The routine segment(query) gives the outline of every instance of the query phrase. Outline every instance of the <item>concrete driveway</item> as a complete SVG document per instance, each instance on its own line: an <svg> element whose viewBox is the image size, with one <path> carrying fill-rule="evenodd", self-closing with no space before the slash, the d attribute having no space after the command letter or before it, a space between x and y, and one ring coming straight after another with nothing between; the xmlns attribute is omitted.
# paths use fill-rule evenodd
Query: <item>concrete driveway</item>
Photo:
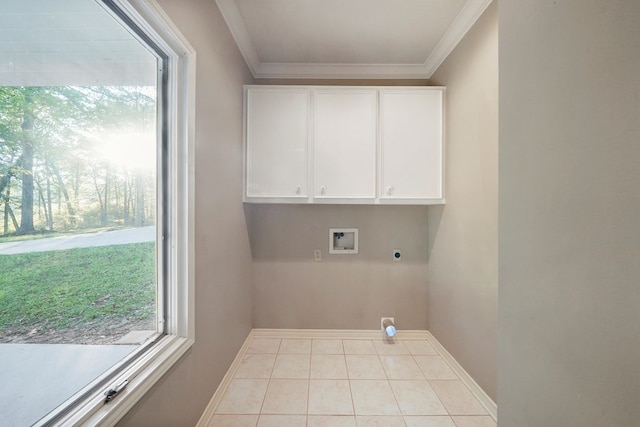
<svg viewBox="0 0 640 427"><path fill-rule="evenodd" d="M23 241L0 243L0 255L7 255L23 253L52 251L83 247L109 246L113 245L146 242L155 240L155 226L142 227L111 231L106 231L45 238Z"/></svg>
<svg viewBox="0 0 640 427"><path fill-rule="evenodd" d="M83 345L61 344L0 344L0 426L30 426L139 346L137 345ZM46 238L16 242L0 243L0 255L5 255L60 250L83 247L107 246L151 241L155 241L155 226Z"/></svg>
<svg viewBox="0 0 640 427"><path fill-rule="evenodd" d="M138 347L137 345L79 345L57 344L0 344L0 376L2 380L0 387L0 426L30 426L118 362Z"/></svg>

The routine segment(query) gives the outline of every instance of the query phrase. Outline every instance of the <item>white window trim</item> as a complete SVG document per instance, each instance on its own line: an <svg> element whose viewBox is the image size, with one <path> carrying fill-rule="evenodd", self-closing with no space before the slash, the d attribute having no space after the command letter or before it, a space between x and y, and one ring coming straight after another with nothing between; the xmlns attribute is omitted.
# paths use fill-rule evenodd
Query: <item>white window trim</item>
<svg viewBox="0 0 640 427"><path fill-rule="evenodd" d="M166 335L123 371L116 375L111 384L116 384L128 379L127 387L108 403L104 404L104 389L98 390L75 406L62 418L55 421L52 425L76 426L83 425L112 426L117 423L193 344L195 335L194 292L194 149L195 121L195 51L161 8L154 0L113 0L169 57L167 121L169 161L168 168L169 181L168 198L168 216L170 236L158 236L169 239L168 256L169 267L167 280L170 284L167 290Z"/></svg>

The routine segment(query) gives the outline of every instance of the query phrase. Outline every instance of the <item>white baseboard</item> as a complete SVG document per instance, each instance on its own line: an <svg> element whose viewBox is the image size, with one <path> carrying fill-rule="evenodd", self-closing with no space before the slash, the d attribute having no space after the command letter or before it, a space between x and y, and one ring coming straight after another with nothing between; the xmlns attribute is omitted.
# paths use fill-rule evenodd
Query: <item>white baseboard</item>
<svg viewBox="0 0 640 427"><path fill-rule="evenodd" d="M236 355L233 362L220 383L197 424L196 427L206 427L213 418L216 409L219 403L227 389L237 370L240 365L245 354L250 345L253 338L253 331L251 331L245 340L242 346Z"/></svg>
<svg viewBox="0 0 640 427"><path fill-rule="evenodd" d="M254 329L250 332L255 337L261 337L308 339L377 339L384 338L384 333L380 330L340 330L310 329ZM410 339L423 340L429 337L427 331L421 330L399 330L396 336L399 339Z"/></svg>
<svg viewBox="0 0 640 427"><path fill-rule="evenodd" d="M253 338L285 338L308 339L381 339L385 337L381 330L337 330L303 329L253 329L249 334L199 420L197 427L206 427L213 418L216 409L230 382L234 376ZM431 333L425 330L412 330L406 331L400 330L395 337L404 340L429 340L438 352L486 409L493 419L497 421L497 405L480 387L473 379Z"/></svg>
<svg viewBox="0 0 640 427"><path fill-rule="evenodd" d="M445 348L431 333L427 331L428 339L440 354L443 358L460 378L461 380L470 390L485 408L493 419L493 420L497 422L497 405L484 391Z"/></svg>

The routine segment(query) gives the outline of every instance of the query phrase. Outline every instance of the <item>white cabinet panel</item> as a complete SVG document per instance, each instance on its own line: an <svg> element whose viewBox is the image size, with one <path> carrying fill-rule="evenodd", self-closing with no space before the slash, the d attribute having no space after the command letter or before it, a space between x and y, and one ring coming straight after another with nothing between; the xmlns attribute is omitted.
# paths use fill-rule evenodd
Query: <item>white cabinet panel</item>
<svg viewBox="0 0 640 427"><path fill-rule="evenodd" d="M381 163L381 187L380 198L389 200L400 199L443 199L442 169L443 159L443 91L440 87L429 89L381 89L380 98Z"/></svg>
<svg viewBox="0 0 640 427"><path fill-rule="evenodd" d="M248 88L246 95L246 192L245 199L256 197L306 199L308 192L308 157L309 113L309 91L301 88Z"/></svg>
<svg viewBox="0 0 640 427"><path fill-rule="evenodd" d="M314 136L313 140L315 180L314 197L318 199L345 198L374 200L376 191L377 91L373 89L334 89L314 90Z"/></svg>
<svg viewBox="0 0 640 427"><path fill-rule="evenodd" d="M245 188L244 201L258 203L430 204L444 203L443 184L443 109L444 87L388 87L324 86L245 86Z"/></svg>

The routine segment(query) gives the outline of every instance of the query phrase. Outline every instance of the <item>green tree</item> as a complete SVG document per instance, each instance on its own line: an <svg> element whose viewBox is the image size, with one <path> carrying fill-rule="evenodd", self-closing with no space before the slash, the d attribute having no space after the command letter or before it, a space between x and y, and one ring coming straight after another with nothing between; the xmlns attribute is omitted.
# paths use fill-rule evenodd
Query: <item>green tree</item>
<svg viewBox="0 0 640 427"><path fill-rule="evenodd" d="M154 89L130 87L0 87L0 204L4 213L4 234L12 223L17 233L26 234L36 231L34 206L38 206L37 213L45 218L46 229L54 229L54 216L66 226L75 228L80 217L90 218L91 208L99 209L99 222L104 225L120 216L123 223L134 209L137 222L145 222L138 215L152 209L144 207L144 197L132 197L130 177L140 173L139 171L128 171L119 166L106 163L95 155L105 143L100 137L111 130L154 128L155 118ZM16 221L14 212L20 211L20 224ZM53 210L53 201L57 201L57 212ZM142 201L142 206L136 206L134 201Z"/></svg>
<svg viewBox="0 0 640 427"><path fill-rule="evenodd" d="M31 88L27 88L24 92L22 114L22 122L21 126L22 132L22 154L20 163L22 180L22 195L21 218L18 234L28 234L34 232L33 215L33 198L34 188L33 171L34 149L34 123L35 119L34 106L34 92Z"/></svg>

